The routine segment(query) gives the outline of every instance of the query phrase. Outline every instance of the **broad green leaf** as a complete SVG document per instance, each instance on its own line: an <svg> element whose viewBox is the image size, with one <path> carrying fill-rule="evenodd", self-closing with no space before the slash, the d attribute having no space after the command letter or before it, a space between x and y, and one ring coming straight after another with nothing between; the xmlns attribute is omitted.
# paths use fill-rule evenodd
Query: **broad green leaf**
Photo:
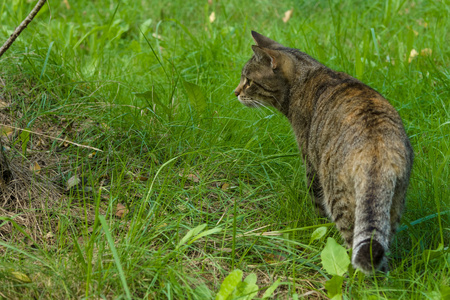
<svg viewBox="0 0 450 300"><path fill-rule="evenodd" d="M329 274L334 275L342 276L347 270L350 263L350 260L345 248L337 243L332 237L328 237L327 242L325 247L321 253L321 258L323 267Z"/></svg>
<svg viewBox="0 0 450 300"><path fill-rule="evenodd" d="M227 300L232 300L236 299L243 300L250 300L254 298L257 294L258 290L258 286L255 284L252 285L245 282L240 282L236 288L231 295L228 296Z"/></svg>
<svg viewBox="0 0 450 300"><path fill-rule="evenodd" d="M142 23L140 27L142 32L142 33L146 34L148 29L149 29L152 22L152 19L148 19Z"/></svg>
<svg viewBox="0 0 450 300"><path fill-rule="evenodd" d="M430 292L426 292L424 293L426 297L424 297L424 299L431 300L448 300L440 296L442 295L437 291L432 291Z"/></svg>
<svg viewBox="0 0 450 300"><path fill-rule="evenodd" d="M441 298L442 299L450 299L450 287L448 286L441 286L440 290Z"/></svg>
<svg viewBox="0 0 450 300"><path fill-rule="evenodd" d="M108 27L105 25L103 26L97 26L92 29L87 33L73 46L73 50L75 51L88 36L98 31L100 31L105 29Z"/></svg>
<svg viewBox="0 0 450 300"><path fill-rule="evenodd" d="M254 298L257 295L259 287L255 284L249 284L244 282L242 283L246 284L244 289L243 290L241 295L246 297L243 299L247 299L250 300ZM256 278L256 275L255 276Z"/></svg>
<svg viewBox="0 0 450 300"><path fill-rule="evenodd" d="M200 86L196 85L196 84L185 81L183 81L183 84L187 94L188 98L189 101L196 111L200 113L204 111L206 107L206 98Z"/></svg>
<svg viewBox="0 0 450 300"><path fill-rule="evenodd" d="M240 282L237 286L237 287L233 292L228 298L230 300L234 299L249 300L253 299L257 294L258 292L258 287L256 284L257 278L256 274L252 273L245 278L243 282Z"/></svg>
<svg viewBox="0 0 450 300"><path fill-rule="evenodd" d="M245 287L242 292L242 296L246 296L245 297L244 299L248 299L250 300L254 298L257 294L259 289L257 283L256 285L257 278L256 274L252 273L245 278L243 283L246 284Z"/></svg>
<svg viewBox="0 0 450 300"><path fill-rule="evenodd" d="M341 295L342 293L342 286L344 278L341 276L334 275L332 278L325 283L325 288L327 291L327 293L330 298L334 298L337 295Z"/></svg>
<svg viewBox="0 0 450 300"><path fill-rule="evenodd" d="M256 284L257 278L256 274L252 273L248 275L244 280L247 284L254 284L252 285Z"/></svg>
<svg viewBox="0 0 450 300"><path fill-rule="evenodd" d="M197 297L198 295L198 299L211 299L213 298L212 294L210 290L205 284L201 284L195 288L194 293Z"/></svg>
<svg viewBox="0 0 450 300"><path fill-rule="evenodd" d="M224 280L221 285L220 289L216 296L215 300L225 300L230 296L241 281L242 279L243 273L241 270L237 269L233 271L232 271Z"/></svg>
<svg viewBox="0 0 450 300"><path fill-rule="evenodd" d="M366 296L366 300L385 300L387 299L378 295L373 294L371 295Z"/></svg>
<svg viewBox="0 0 450 300"><path fill-rule="evenodd" d="M180 241L177 246L177 248L188 242L191 238L197 235L202 231L203 231L207 224L202 224L198 226L188 231L188 232Z"/></svg>
<svg viewBox="0 0 450 300"><path fill-rule="evenodd" d="M262 297L262 299L268 298L272 296L272 295L276 289L280 284L280 279L277 279L264 293ZM294 295L293 296L294 298Z"/></svg>
<svg viewBox="0 0 450 300"><path fill-rule="evenodd" d="M327 227L320 227L315 230L314 231L311 236L311 241L318 240L324 237L327 231Z"/></svg>
<svg viewBox="0 0 450 300"><path fill-rule="evenodd" d="M444 251L449 249L444 249L444 246L441 242L436 250L424 250L423 254L423 259L425 262L435 259L439 257L445 253L446 252Z"/></svg>
<svg viewBox="0 0 450 300"><path fill-rule="evenodd" d="M216 227L215 228L208 230L199 234L192 239L188 244L191 244L197 240L205 236L220 232L223 229Z"/></svg>

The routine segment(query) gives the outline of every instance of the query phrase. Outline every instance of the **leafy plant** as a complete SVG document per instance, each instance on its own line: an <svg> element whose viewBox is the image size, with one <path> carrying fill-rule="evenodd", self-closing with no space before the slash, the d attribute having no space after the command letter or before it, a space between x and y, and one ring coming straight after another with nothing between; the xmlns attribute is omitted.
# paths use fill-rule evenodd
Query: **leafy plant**
<svg viewBox="0 0 450 300"><path fill-rule="evenodd" d="M260 289L256 283L257 279L257 275L253 273L249 274L242 282L243 273L240 269L235 269L224 279L216 296L215 300L231 300L236 299L249 300L254 299ZM280 278L270 286L270 287L266 289L261 299L265 299L270 297L274 292L276 288L280 285Z"/></svg>
<svg viewBox="0 0 450 300"><path fill-rule="evenodd" d="M350 264L349 256L345 248L341 245L336 242L332 237L328 237L326 245L321 253L321 261L324 268L333 277L325 283L325 287L327 291L329 297L333 299L342 299L342 286L344 279L343 275L347 272Z"/></svg>
<svg viewBox="0 0 450 300"><path fill-rule="evenodd" d="M199 114L203 113L206 108L206 98L202 89L199 85L187 81L183 81L183 84L187 94L188 99L190 103L195 109Z"/></svg>
<svg viewBox="0 0 450 300"><path fill-rule="evenodd" d="M197 240L203 237L205 237L212 234L219 233L222 229L217 227L204 231L203 231L207 226L207 224L202 224L188 231L185 236L181 239L176 247L178 250L181 246L185 245L189 245L193 243Z"/></svg>

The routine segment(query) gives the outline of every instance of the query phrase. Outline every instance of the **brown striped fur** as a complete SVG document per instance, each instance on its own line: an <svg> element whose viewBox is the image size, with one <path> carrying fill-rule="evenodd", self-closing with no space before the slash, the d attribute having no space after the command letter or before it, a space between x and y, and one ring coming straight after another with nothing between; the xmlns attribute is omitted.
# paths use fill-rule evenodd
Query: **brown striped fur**
<svg viewBox="0 0 450 300"><path fill-rule="evenodd" d="M241 79L235 93L241 103L250 107L271 106L276 108L288 118L291 124L304 160L311 194L320 212L335 222L337 227L348 246L353 248L352 265L366 273L376 270L388 270L385 254L388 250L390 241L396 231L401 216L413 161L413 151L400 117L397 112L382 95L356 79L344 73L331 70L306 54L296 49L286 47L264 36L252 31L252 35L257 45L252 47L254 55L243 68Z"/></svg>

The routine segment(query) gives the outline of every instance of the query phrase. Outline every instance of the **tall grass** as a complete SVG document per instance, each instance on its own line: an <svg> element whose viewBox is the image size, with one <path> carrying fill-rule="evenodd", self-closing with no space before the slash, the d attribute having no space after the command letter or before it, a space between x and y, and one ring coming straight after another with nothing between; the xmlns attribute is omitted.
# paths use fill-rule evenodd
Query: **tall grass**
<svg viewBox="0 0 450 300"><path fill-rule="evenodd" d="M7 240L1 241L3 255L0 259L0 296L14 298L97 298L198 299L213 298L223 280L234 268L257 273L260 288L269 287L278 277L283 281L277 292L280 299L298 296L325 298L324 282L331 277L321 268L319 255L325 244L324 239L311 241L312 230L328 222L318 217L308 196L303 167L288 122L272 109L252 110L239 105L232 92L239 80L241 68L251 55L251 30L255 30L286 45L300 49L332 68L353 75L385 95L399 111L412 142L416 156L402 225L393 245L390 274L383 279L350 277L344 282L344 297L414 299L444 297L449 288L450 160L450 51L448 30L450 7L449 1L265 1L137 1L49 1L49 2L0 62L0 77L7 83L0 93L16 92L20 82L27 81L30 88L14 98L23 116L16 121L17 126L34 130L41 120L51 121L60 116L79 125L73 137L75 142L99 148L104 152L70 146L62 155L64 159L50 167L64 185L75 174L83 176L91 190L71 191L65 200L84 211L78 216L56 208L49 213L49 222L59 222L53 243L42 241L40 248ZM4 41L34 5L24 0L0 0L0 40ZM199 239L183 239L190 230L202 224L217 230ZM24 282L11 275L14 270L27 274L32 282ZM293 9L293 16L286 24L281 18L288 9ZM115 215L118 203L128 210L121 218ZM336 230L330 225L327 235L340 239ZM89 221L89 207L94 207L94 222ZM439 245L447 249L433 252Z"/></svg>

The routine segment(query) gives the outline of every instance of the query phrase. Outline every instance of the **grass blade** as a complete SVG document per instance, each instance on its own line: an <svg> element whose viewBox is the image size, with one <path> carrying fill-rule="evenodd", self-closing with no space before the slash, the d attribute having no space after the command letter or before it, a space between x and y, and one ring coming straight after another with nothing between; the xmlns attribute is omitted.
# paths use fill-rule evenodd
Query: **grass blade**
<svg viewBox="0 0 450 300"><path fill-rule="evenodd" d="M42 78L45 73L45 72L47 65L48 61L51 51L52 47L54 43L53 41L52 41L49 46L46 57L44 63L39 79L43 79Z"/></svg>
<svg viewBox="0 0 450 300"><path fill-rule="evenodd" d="M117 270L118 270L120 279L121 279L122 285L127 297L127 299L131 299L131 294L129 289L127 283L119 257L116 249L114 245L114 242L112 237L105 219L104 216L100 215L99 214L98 219L99 219L106 236L110 249L113 255Z"/></svg>

